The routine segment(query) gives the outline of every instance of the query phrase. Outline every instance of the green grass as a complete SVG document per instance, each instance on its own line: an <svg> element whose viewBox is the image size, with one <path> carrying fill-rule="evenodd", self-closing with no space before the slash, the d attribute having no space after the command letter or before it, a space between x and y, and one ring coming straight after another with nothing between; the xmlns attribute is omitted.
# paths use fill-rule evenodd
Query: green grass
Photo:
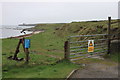
<svg viewBox="0 0 120 80"><path fill-rule="evenodd" d="M110 54L104 55L104 59L105 57L106 59L111 61L118 62L120 63L120 58L119 60L120 54L119 56L120 53L112 53L114 54Z"/></svg>
<svg viewBox="0 0 120 80"><path fill-rule="evenodd" d="M64 61L59 63L55 65L51 65L51 64L55 64L58 61L64 58L64 41L66 40L65 37L62 38L55 34L54 33L56 27L57 26L53 25L49 27L48 26L44 27L39 27L46 29L45 32L34 35L26 39L31 39L31 48L29 49L30 53L30 61L28 65L24 64L24 61L19 62L11 60L9 60L6 58L14 54L18 41L20 40L16 39L3 39L2 42L2 60L3 74L3 78L63 78L67 77L67 76L73 69L78 68L78 66L67 61ZM23 51L22 45L20 48L20 52L18 56L18 57L23 58L25 57L25 53Z"/></svg>
<svg viewBox="0 0 120 80"><path fill-rule="evenodd" d="M2 60L3 74L3 78L65 78L72 70L81 67L77 65L64 60L63 61L56 64L55 63L60 60L64 58L64 43L67 39L66 35L67 36L74 35L78 35L85 34L83 35L90 34L96 34L107 33L107 21L101 21L97 22L75 22L63 24L40 24L33 28L36 29L42 29L46 31L32 36L26 39L31 39L31 48L29 49L30 53L30 61L28 65L24 64L24 61L18 62L12 60L8 60L7 57L13 55L14 55L15 50L18 42L18 39L2 39ZM21 45L20 50L21 51L18 56L19 57L24 58L25 56L25 52L24 54L23 49ZM120 29L114 29L117 28L117 23L115 23L112 27L112 29L115 31L112 33L119 32ZM91 60L91 62L94 61L100 61L98 60ZM80 40L84 38L78 39L77 37L77 40ZM115 56L113 60L116 59ZM56 65L51 65L51 64L55 64ZM113 22L115 21L117 20L113 20Z"/></svg>
<svg viewBox="0 0 120 80"><path fill-rule="evenodd" d="M69 62L69 61L64 60L60 62L55 64L47 65L22 65L18 67L19 66L13 66L8 69L7 68L5 69L9 71L4 72L3 75L3 79L4 77L7 78L66 78L69 73L74 69L80 67L76 65Z"/></svg>
<svg viewBox="0 0 120 80"><path fill-rule="evenodd" d="M102 34L107 33L108 24L107 19L106 21L102 21L94 22L91 21L87 22L76 22L68 23L61 26L63 27L59 28L60 29L56 32L58 32L58 34L62 36L74 35L78 34L76 35L81 35L81 34L85 35L90 34L88 35L93 34ZM111 25L111 33L113 34L117 33L115 34L120 34L120 28L118 28L118 23L115 23ZM112 20L112 22L117 22L117 20Z"/></svg>

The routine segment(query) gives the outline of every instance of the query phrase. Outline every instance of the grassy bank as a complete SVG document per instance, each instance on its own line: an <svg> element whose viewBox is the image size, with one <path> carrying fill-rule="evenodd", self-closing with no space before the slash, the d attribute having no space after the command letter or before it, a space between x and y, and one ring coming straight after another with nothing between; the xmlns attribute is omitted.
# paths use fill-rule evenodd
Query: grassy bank
<svg viewBox="0 0 120 80"><path fill-rule="evenodd" d="M3 69L3 78L65 78L72 70L81 67L77 65L64 60L63 61L56 64L56 62L63 59L64 57L64 42L68 39L65 37L71 35L90 34L96 34L107 33L107 21L101 21L97 22L93 21L94 22L75 22L63 24L40 24L33 28L34 29L40 29L46 31L41 33L40 33L27 38L27 39L31 39L31 48L29 49L30 53L30 63L27 65L24 64L24 61L18 62L12 60L8 60L7 57L13 55L15 51L18 41L18 39L3 39L2 42L2 55L3 65L2 63ZM116 33L119 31L118 26L117 28L118 23L114 23L112 27L113 33L116 32ZM21 45L20 50L21 51L18 56L18 57L23 58L21 57L25 57L22 46ZM111 22L115 22L117 20L114 20ZM96 30L97 28L97 32ZM53 64L55 65L52 65Z"/></svg>
<svg viewBox="0 0 120 80"><path fill-rule="evenodd" d="M60 62L56 64L46 65L20 65L22 66L18 65L20 66L16 65L12 66L6 69L9 70L3 73L3 78L66 78L69 73L74 69L80 67L76 65L64 60L65 61ZM5 71L5 68L4 69Z"/></svg>
<svg viewBox="0 0 120 80"><path fill-rule="evenodd" d="M54 33L54 29L57 27L53 25L54 26L44 27L40 27L45 29L45 32L34 35L26 39L31 39L31 48L29 49L30 53L30 61L28 65L24 64L24 61L18 62L12 60L8 60L7 57L13 55L14 55L15 50L18 42L18 39L3 39L2 42L2 49L3 71L3 78L63 78L67 77L68 74L74 69L78 68L79 66L76 65L64 60L63 61L56 64L56 62L63 59L64 57L64 51L63 47L64 45L65 37L63 38L60 37L55 34ZM23 51L22 44L20 48L20 52L18 56L18 57L23 58L25 57L25 53ZM54 64L56 65L51 65Z"/></svg>

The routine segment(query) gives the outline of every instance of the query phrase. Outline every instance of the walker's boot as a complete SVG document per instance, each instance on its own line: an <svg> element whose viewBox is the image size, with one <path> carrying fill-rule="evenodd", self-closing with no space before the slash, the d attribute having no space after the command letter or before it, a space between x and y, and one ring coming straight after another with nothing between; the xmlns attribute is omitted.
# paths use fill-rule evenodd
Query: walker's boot
<svg viewBox="0 0 120 80"><path fill-rule="evenodd" d="M11 56L10 55L7 59L13 60L13 57Z"/></svg>
<svg viewBox="0 0 120 80"><path fill-rule="evenodd" d="M17 61L21 61L25 59L23 58L18 58Z"/></svg>
<svg viewBox="0 0 120 80"><path fill-rule="evenodd" d="M7 59L11 60L20 61L24 60L24 58L20 58L11 56L10 55Z"/></svg>

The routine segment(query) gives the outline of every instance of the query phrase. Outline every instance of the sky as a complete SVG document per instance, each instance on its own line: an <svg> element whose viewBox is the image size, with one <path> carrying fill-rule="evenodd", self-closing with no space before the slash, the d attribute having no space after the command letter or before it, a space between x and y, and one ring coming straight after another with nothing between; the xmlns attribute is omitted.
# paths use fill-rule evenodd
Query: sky
<svg viewBox="0 0 120 80"><path fill-rule="evenodd" d="M2 4L0 2L0 26L2 23Z"/></svg>
<svg viewBox="0 0 120 80"><path fill-rule="evenodd" d="M0 2L118 2L120 0L0 0Z"/></svg>
<svg viewBox="0 0 120 80"><path fill-rule="evenodd" d="M52 1L54 2L2 2L2 6L0 3L0 15L1 19L0 20L0 24L5 25L17 25L23 23L28 23L32 24L37 23L65 23L75 21L98 20L106 20L108 16L111 16L113 20L118 18L118 2L73 2L56 2Z"/></svg>

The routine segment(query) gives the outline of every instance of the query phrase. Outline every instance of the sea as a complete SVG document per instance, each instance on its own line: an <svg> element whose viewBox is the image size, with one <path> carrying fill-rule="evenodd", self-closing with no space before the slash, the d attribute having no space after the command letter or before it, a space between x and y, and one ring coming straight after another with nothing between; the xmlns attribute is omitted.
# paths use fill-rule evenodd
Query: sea
<svg viewBox="0 0 120 80"><path fill-rule="evenodd" d="M25 34L20 32L22 31L22 30L27 28L31 28L35 26L25 26L11 25L1 25L0 28L0 39L2 39L12 37L23 35ZM25 31L26 34L32 33L32 31Z"/></svg>

